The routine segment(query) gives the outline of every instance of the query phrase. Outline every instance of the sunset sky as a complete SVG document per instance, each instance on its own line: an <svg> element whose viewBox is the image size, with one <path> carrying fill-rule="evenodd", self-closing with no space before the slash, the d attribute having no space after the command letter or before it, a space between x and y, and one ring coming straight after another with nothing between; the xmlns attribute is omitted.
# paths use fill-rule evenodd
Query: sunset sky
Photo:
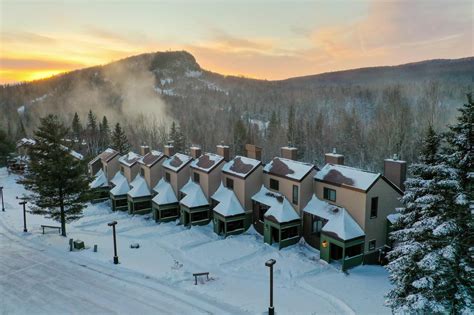
<svg viewBox="0 0 474 315"><path fill-rule="evenodd" d="M192 53L203 68L217 72L271 80L345 69L381 65L391 65L436 58L460 58L474 55L473 50L473 1L443 0L403 1L324 0L316 1L225 1L132 1L52 0L46 1L0 0L0 83L5 83L37 79L70 70L105 63L139 53L169 50L186 50Z"/></svg>

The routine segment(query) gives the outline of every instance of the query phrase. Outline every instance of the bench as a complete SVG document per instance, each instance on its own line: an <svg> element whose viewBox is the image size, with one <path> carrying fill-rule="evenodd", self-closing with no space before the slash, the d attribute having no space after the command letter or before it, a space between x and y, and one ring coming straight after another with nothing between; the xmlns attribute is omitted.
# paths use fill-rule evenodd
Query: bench
<svg viewBox="0 0 474 315"><path fill-rule="evenodd" d="M41 224L42 230L42 234L44 234L45 230L45 228L56 229L57 229L60 235L61 231L61 227L56 226L42 225Z"/></svg>
<svg viewBox="0 0 474 315"><path fill-rule="evenodd" d="M200 276L204 276L204 275L206 276L208 281L209 281L209 272L203 272L199 273L193 273L193 275L195 278L195 285L197 285L197 277Z"/></svg>

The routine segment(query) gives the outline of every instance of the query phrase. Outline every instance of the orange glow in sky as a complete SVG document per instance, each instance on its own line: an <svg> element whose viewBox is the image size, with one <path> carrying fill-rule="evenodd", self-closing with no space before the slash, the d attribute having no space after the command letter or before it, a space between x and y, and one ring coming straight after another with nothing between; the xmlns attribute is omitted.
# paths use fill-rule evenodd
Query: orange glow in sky
<svg viewBox="0 0 474 315"><path fill-rule="evenodd" d="M399 64L437 58L459 58L473 55L473 19L472 2L467 0L397 1L353 0L329 1L282 1L274 2L259 0L251 2L229 1L172 2L154 1L135 2L124 0L112 3L107 0L90 2L54 0L48 1L0 0L0 84L34 80L77 69L106 63L133 55L154 51L185 50L193 54L202 68L221 73L273 80L332 71L371 66Z"/></svg>

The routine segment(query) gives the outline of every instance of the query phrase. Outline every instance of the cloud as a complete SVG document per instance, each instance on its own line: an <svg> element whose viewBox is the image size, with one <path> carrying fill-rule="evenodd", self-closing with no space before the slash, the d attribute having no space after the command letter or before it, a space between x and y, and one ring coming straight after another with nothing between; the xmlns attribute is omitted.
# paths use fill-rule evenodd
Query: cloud
<svg viewBox="0 0 474 315"><path fill-rule="evenodd" d="M237 37L220 30L215 29L213 32L213 41L208 45L219 47L224 50L239 51L255 50L256 51L268 51L273 48L273 44L271 40L255 39L250 40L245 38Z"/></svg>
<svg viewBox="0 0 474 315"><path fill-rule="evenodd" d="M70 61L51 60L29 59L20 59L14 58L0 57L0 68L3 70L59 70L63 70L80 68L85 65L78 63Z"/></svg>
<svg viewBox="0 0 474 315"><path fill-rule="evenodd" d="M42 44L47 45L56 43L55 39L51 37L38 34L30 32L25 32L15 31L13 32L0 32L0 41L4 44L12 42L28 42L36 44Z"/></svg>

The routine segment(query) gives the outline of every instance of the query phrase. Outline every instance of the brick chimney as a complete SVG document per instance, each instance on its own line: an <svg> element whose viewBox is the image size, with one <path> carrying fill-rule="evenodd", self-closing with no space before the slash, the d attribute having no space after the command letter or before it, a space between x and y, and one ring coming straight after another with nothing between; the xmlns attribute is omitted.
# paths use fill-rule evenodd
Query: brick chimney
<svg viewBox="0 0 474 315"><path fill-rule="evenodd" d="M289 144L288 146L282 147L281 148L281 157L287 159L293 160L297 160L297 155L298 151L296 147L294 147Z"/></svg>
<svg viewBox="0 0 474 315"><path fill-rule="evenodd" d="M396 154L394 154L393 159L384 159L384 176L403 191L405 190L404 184L406 177L407 165L406 161L400 160Z"/></svg>
<svg viewBox="0 0 474 315"><path fill-rule="evenodd" d="M230 161L230 147L226 145L225 146L223 142L221 142L221 144L216 146L217 150L217 154L223 157L226 162Z"/></svg>
<svg viewBox="0 0 474 315"><path fill-rule="evenodd" d="M141 145L143 146L140 146L140 155L143 156L144 156L150 152L150 147L145 145Z"/></svg>
<svg viewBox="0 0 474 315"><path fill-rule="evenodd" d="M252 144L246 144L245 147L247 153L247 157L258 160L262 161L262 148Z"/></svg>
<svg viewBox="0 0 474 315"><path fill-rule="evenodd" d="M336 151L336 148L334 148L332 153L326 153L325 156L325 163L328 164L333 164L344 165L344 155L340 154L339 155Z"/></svg>
<svg viewBox="0 0 474 315"><path fill-rule="evenodd" d="M171 141L169 141L164 147L164 154L166 157L170 157L175 154L175 149Z"/></svg>
<svg viewBox="0 0 474 315"><path fill-rule="evenodd" d="M193 159L197 159L198 158L202 155L202 151L200 147L194 145L190 147L190 154Z"/></svg>

